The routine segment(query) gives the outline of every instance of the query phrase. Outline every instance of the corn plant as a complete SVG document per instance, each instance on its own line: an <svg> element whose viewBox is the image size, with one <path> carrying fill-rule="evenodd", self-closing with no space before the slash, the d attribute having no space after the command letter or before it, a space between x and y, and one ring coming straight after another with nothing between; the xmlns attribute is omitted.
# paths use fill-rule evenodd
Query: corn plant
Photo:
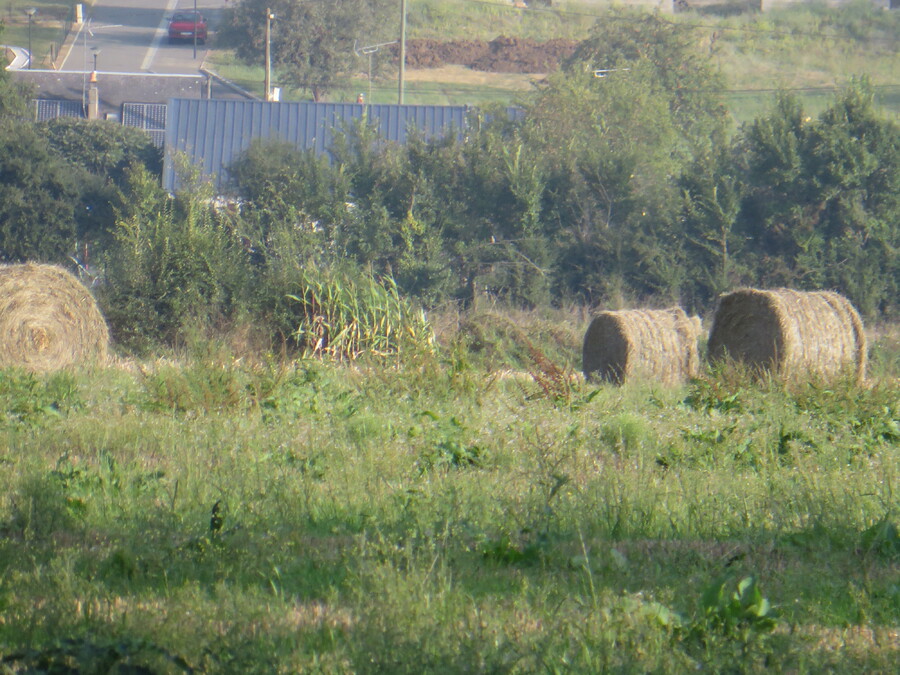
<svg viewBox="0 0 900 675"><path fill-rule="evenodd" d="M435 346L434 334L422 310L414 307L400 295L395 281L391 278L378 279L366 273L357 274L325 268L304 270L298 282L300 289L287 297L298 304L300 318L294 336L305 356L318 356L341 360L354 360L364 354L383 356L400 354L406 350L431 352Z"/></svg>

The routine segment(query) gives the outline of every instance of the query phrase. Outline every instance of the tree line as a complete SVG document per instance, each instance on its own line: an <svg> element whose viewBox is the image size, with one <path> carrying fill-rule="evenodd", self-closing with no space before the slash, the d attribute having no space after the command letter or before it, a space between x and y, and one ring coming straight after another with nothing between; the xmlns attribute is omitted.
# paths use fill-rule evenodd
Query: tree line
<svg viewBox="0 0 900 675"><path fill-rule="evenodd" d="M328 157L281 144L255 143L229 168L230 192L224 200L184 167L181 193L169 196L159 188L160 155L143 133L107 123L60 120L37 124L27 120L22 96L0 75L0 255L5 262L36 260L69 264L89 250L105 312L120 340L138 345L173 339L185 326L247 321L288 337L298 317L288 298L304 268L333 268L390 280L428 308L485 294L521 307L574 302L608 306L677 302L692 310L706 310L719 293L742 285L842 291L867 316L896 317L900 292L900 125L879 115L866 79L851 80L822 113L812 118L788 92L775 97L767 113L735 130L722 99L723 79L690 28L647 13L626 25L600 22L561 69L520 102L524 114L513 119L497 110L481 110L463 136L411 137L405 145L386 144L364 120L340 133ZM597 62L611 66L605 77L594 76Z"/></svg>

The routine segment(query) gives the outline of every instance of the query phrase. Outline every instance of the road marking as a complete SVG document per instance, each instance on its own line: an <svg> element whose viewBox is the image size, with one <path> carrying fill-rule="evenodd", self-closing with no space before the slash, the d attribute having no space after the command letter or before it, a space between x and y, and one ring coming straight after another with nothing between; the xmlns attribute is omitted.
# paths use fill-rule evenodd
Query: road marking
<svg viewBox="0 0 900 675"><path fill-rule="evenodd" d="M174 10L177 6L179 0L168 0L161 22L157 28L150 46L141 65L141 69L145 71L149 71L163 38L167 36L167 18Z"/></svg>

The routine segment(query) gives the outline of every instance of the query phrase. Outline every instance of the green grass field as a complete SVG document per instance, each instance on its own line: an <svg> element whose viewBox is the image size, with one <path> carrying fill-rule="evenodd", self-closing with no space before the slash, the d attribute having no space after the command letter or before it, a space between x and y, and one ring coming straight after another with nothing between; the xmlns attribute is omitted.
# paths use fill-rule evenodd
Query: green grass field
<svg viewBox="0 0 900 675"><path fill-rule="evenodd" d="M443 345L437 354L342 365L235 357L223 345L209 344L153 361L124 361L101 371L38 376L0 371L0 657L5 672L294 673L892 672L900 655L900 538L896 487L900 470L900 341L896 328L871 331L871 378L867 384L754 382L724 371L669 391L646 384L594 386L558 373L577 369L584 314L515 314L488 310L472 315L434 317ZM538 352L515 340L509 321L526 330Z"/></svg>

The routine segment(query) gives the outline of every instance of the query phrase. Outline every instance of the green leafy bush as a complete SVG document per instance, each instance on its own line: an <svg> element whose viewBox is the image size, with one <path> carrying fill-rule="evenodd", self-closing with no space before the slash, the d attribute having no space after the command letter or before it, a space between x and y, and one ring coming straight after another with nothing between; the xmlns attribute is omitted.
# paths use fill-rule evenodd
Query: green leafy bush
<svg viewBox="0 0 900 675"><path fill-rule="evenodd" d="M704 592L701 600L703 615L695 626L695 630L711 630L726 637L732 637L746 643L756 636L772 632L777 624L775 612L769 601L762 594L755 577L749 575L738 580L730 576L713 582Z"/></svg>
<svg viewBox="0 0 900 675"><path fill-rule="evenodd" d="M102 286L98 298L114 337L118 342L139 350L160 343L172 343L188 331L234 318L243 307L241 296L249 287L247 258L237 235L217 213L201 190L173 199L160 192L151 176L141 169L132 170L133 191L138 200L132 211L119 221L114 236L115 240L106 258L105 282Z"/></svg>

